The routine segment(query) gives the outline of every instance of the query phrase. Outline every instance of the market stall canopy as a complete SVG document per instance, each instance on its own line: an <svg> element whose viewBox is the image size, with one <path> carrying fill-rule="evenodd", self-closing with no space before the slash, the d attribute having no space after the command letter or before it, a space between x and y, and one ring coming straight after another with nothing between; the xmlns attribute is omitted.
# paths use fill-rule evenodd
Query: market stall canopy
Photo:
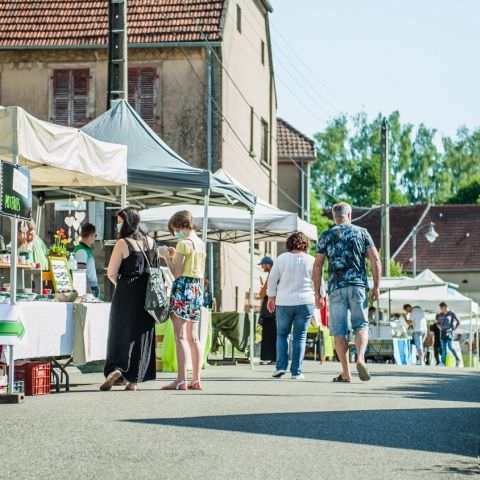
<svg viewBox="0 0 480 480"><path fill-rule="evenodd" d="M462 294L450 286L439 277L435 275L435 278L420 274L412 280L420 282L427 281L430 277L442 283L432 286L421 286L410 289L405 289L391 290L381 295L379 300L380 308L388 310L390 303L390 308L392 312L403 312L403 304L417 305L421 307L427 312L438 312L440 303L443 302L447 303L450 309L459 315L465 315L476 314L480 311L478 304L470 298Z"/></svg>
<svg viewBox="0 0 480 480"><path fill-rule="evenodd" d="M100 141L75 128L56 125L36 118L17 105L8 107L0 107L0 159L6 161L14 163L17 157L20 165L29 167L33 186L54 187L101 187L127 184L127 148L123 145L116 144Z"/></svg>
<svg viewBox="0 0 480 480"><path fill-rule="evenodd" d="M205 189L210 186L209 171L193 167L172 149L152 130L127 101L122 100L117 102L112 108L84 126L82 130L93 137L100 140L120 143L128 146L128 179L130 185L142 185L167 187L173 190L182 188Z"/></svg>
<svg viewBox="0 0 480 480"><path fill-rule="evenodd" d="M302 220L294 213L280 210L264 201L258 200L255 209L255 241L284 241L293 231L303 231L310 240L317 240L317 227ZM233 207L221 207L213 206L209 208L208 227L208 239L216 241L224 241L234 243L248 241L250 237L250 214L247 210ZM156 232L158 238L171 238L167 226L169 218L176 212L180 210L187 210L191 212L199 229L203 224L203 210L201 206L195 205L182 204L180 205L169 205L148 209L141 211L142 223L147 230Z"/></svg>
<svg viewBox="0 0 480 480"><path fill-rule="evenodd" d="M253 210L256 203L256 195L240 182L223 169L219 169L214 173L211 186L211 189L214 194L220 194L231 200L232 205L233 204L238 202Z"/></svg>

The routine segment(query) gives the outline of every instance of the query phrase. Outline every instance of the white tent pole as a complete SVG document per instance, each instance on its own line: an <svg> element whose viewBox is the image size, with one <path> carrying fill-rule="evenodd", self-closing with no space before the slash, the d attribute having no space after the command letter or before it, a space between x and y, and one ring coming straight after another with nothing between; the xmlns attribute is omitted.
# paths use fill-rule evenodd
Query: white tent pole
<svg viewBox="0 0 480 480"><path fill-rule="evenodd" d="M121 207L122 209L127 207L127 187L126 185L122 185L121 188Z"/></svg>
<svg viewBox="0 0 480 480"><path fill-rule="evenodd" d="M16 304L17 290L17 266L18 244L18 219L12 216L11 223L11 242L10 261L11 259L10 268L10 303L12 307ZM14 378L14 345L9 345L9 358L8 381L8 390L10 394L13 394ZM15 156L15 164L18 165L18 156Z"/></svg>
<svg viewBox="0 0 480 480"><path fill-rule="evenodd" d="M204 198L204 210L202 230L202 239L205 244L205 247L207 247L208 223L208 215L209 205L210 189L207 189ZM202 316L201 314L198 326L198 334L200 342L202 341L201 334L202 336ZM205 275L202 282L202 289L204 292L205 286Z"/></svg>
<svg viewBox="0 0 480 480"><path fill-rule="evenodd" d="M479 319L478 308L477 306L476 323L476 349L477 367L477 369L480 363L479 358L479 342L480 344L479 335Z"/></svg>
<svg viewBox="0 0 480 480"><path fill-rule="evenodd" d="M469 365L471 369L473 366L473 302L471 302L470 305L470 327L469 348Z"/></svg>
<svg viewBox="0 0 480 480"><path fill-rule="evenodd" d="M249 301L250 330L250 366L252 370L254 367L254 355L255 337L255 333L254 292L254 277L255 261L254 254L255 232L255 212L253 208L250 213L250 278Z"/></svg>

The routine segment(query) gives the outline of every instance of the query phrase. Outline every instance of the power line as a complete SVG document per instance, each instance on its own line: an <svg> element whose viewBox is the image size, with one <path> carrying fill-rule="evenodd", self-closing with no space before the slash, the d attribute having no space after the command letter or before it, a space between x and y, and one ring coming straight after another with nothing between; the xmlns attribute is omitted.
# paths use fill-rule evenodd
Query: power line
<svg viewBox="0 0 480 480"><path fill-rule="evenodd" d="M339 109L333 105L327 97L318 91L318 87L311 82L298 68L290 59L288 55L280 46L277 42L274 42L272 37L272 44L275 43L275 48L277 50L282 54L285 59L293 68L295 72L303 78L316 94L332 108L336 113L342 113ZM277 55L274 57L276 58L275 62L281 65L289 74L297 84L301 86L303 91L308 94L312 99L313 97L304 87L290 72L286 66L279 60L279 56ZM262 40L262 35L258 33L258 32L254 25L249 21L247 16L246 21L252 28L255 34ZM254 14L250 7L247 2L247 8ZM319 105L318 101L314 99L315 102ZM322 110L326 110L321 106ZM268 23L273 26L271 22ZM296 57L298 55L294 52ZM247 40L250 39L246 36ZM262 29L264 26L262 24ZM251 41L249 41L252 45Z"/></svg>
<svg viewBox="0 0 480 480"><path fill-rule="evenodd" d="M282 39L285 44L294 55L295 57L318 83L334 98L348 110L350 109L347 104L342 100L321 80L318 77L309 67L302 59L285 38L280 31L274 24L270 22L271 27L275 30L279 38ZM294 66L293 62L288 60L288 56L279 46L277 42L273 42L276 43L276 47L280 50L290 63ZM250 13L254 13L250 7L247 1L246 3L247 8L252 12ZM252 26L248 20L247 18L247 22ZM296 66L294 70L298 70ZM259 33L254 29L257 34ZM327 99L324 100L328 101Z"/></svg>
<svg viewBox="0 0 480 480"><path fill-rule="evenodd" d="M215 99L211 96L211 100L215 107L214 112L219 118L224 120L245 151L250 155L250 150L243 141L240 136L225 116L220 110L219 106ZM193 65L189 56L181 42L178 43L178 44L190 67L198 80L203 87L206 88L206 86ZM276 186L279 192L293 204L302 210L303 207L297 202L286 192L279 185L272 177L271 182ZM251 107L247 99L236 83L232 79L226 68L216 54L212 51L235 86L248 106ZM288 156L289 159L300 172L305 175L304 171L292 157ZM210 43L204 32L200 30L208 46ZM233 148L222 135L222 140L233 149ZM275 137L271 135L272 138L278 146L278 142ZM260 120L262 119L254 112L254 115ZM175 36L176 32L171 31L170 33ZM198 27L198 23L194 17L190 17L195 20ZM328 192L324 192L329 196Z"/></svg>

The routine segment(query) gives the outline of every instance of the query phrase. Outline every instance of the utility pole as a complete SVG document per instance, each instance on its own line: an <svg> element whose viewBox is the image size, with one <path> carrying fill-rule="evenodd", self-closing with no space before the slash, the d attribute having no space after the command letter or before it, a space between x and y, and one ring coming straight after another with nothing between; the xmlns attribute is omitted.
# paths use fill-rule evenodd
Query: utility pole
<svg viewBox="0 0 480 480"><path fill-rule="evenodd" d="M381 179L381 200L382 204L381 213L381 253L384 275L388 277L390 276L390 213L389 209L390 199L390 172L389 157L388 134L388 120L384 117L382 121L381 132L381 162L382 166Z"/></svg>
<svg viewBox="0 0 480 480"><path fill-rule="evenodd" d="M108 45L108 84L107 109L110 109L114 100L128 100L128 47L127 24L127 0L109 0L109 22Z"/></svg>

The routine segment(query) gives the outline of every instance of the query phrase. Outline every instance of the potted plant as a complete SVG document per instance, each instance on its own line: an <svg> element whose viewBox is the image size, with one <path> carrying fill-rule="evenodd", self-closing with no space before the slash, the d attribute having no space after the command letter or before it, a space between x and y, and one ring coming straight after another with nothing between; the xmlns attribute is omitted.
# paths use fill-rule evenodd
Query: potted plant
<svg viewBox="0 0 480 480"><path fill-rule="evenodd" d="M71 243L71 239L67 238L64 228L59 228L61 229L57 230L54 236L54 244L50 248L49 252L49 256L58 257L67 257L68 253L67 245Z"/></svg>

